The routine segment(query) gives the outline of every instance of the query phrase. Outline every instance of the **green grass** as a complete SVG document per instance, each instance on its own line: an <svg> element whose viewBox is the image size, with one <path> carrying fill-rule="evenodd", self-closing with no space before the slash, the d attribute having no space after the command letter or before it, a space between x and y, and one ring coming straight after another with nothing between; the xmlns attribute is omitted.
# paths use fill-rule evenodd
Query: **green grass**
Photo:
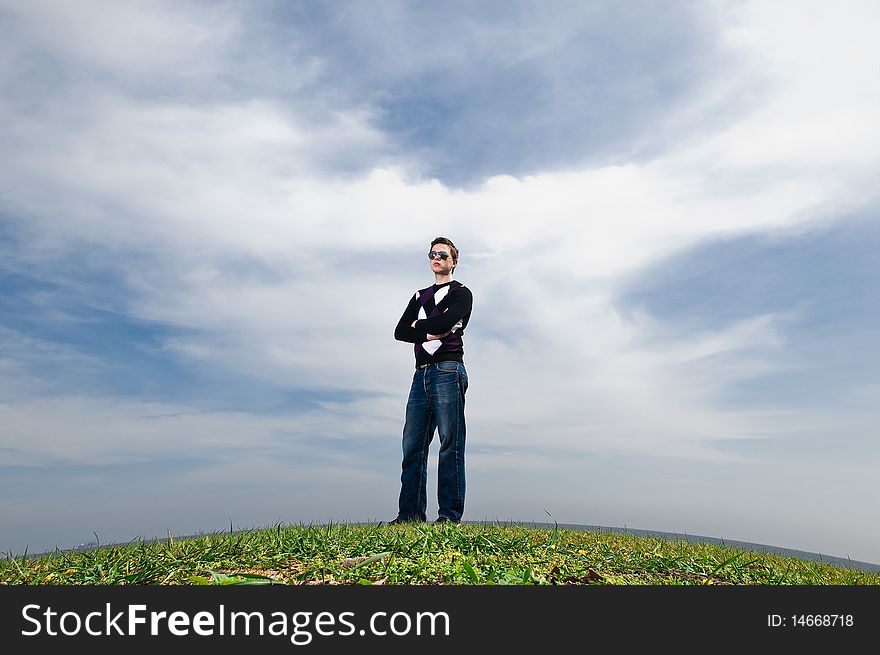
<svg viewBox="0 0 880 655"><path fill-rule="evenodd" d="M103 547L88 551L62 551L36 556L8 556L0 561L0 585L124 585L275 584L371 584L404 585L425 584L652 585L880 585L880 574L796 558L714 545L610 533L490 524L377 526L361 524L277 526L232 534L218 533L186 538Z"/></svg>

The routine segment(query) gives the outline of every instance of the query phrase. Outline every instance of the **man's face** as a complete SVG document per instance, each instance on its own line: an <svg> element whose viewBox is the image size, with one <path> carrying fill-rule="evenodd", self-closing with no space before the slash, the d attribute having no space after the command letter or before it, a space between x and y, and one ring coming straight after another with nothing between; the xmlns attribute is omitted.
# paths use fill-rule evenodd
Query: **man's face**
<svg viewBox="0 0 880 655"><path fill-rule="evenodd" d="M450 275L455 264L452 258L450 247L445 244L436 244L431 249L431 253L446 253L447 257L445 260L441 258L434 256L430 259L430 265L431 269L435 274L446 275Z"/></svg>

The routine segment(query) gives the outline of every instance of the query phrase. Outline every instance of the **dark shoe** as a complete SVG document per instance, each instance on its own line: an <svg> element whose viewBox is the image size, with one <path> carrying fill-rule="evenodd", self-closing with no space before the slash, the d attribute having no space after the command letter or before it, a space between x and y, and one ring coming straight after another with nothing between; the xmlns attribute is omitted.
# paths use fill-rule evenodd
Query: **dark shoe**
<svg viewBox="0 0 880 655"><path fill-rule="evenodd" d="M413 520L409 520L398 517L393 520L386 522L381 522L378 524L379 526L386 525L397 525L411 523L415 522Z"/></svg>
<svg viewBox="0 0 880 655"><path fill-rule="evenodd" d="M444 516L439 516L433 523L433 525L448 524L452 524L456 525L460 522L456 521Z"/></svg>

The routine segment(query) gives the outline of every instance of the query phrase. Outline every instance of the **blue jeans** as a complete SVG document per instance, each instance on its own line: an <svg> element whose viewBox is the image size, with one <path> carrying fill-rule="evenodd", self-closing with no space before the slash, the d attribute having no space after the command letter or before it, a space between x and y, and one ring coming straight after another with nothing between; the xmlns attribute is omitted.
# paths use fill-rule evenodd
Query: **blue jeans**
<svg viewBox="0 0 880 655"><path fill-rule="evenodd" d="M402 442L403 455L398 519L410 521L426 521L427 498L426 493L428 451L436 428L440 443L438 469L438 515L459 522L464 510L465 486L465 427L464 406L468 380L464 363L455 361L443 361L415 370L407 403Z"/></svg>

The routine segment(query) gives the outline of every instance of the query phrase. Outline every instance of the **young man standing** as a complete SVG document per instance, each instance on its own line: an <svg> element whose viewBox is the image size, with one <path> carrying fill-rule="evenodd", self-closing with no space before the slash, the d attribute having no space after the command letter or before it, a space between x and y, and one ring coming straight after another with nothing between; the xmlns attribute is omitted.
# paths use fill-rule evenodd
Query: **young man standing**
<svg viewBox="0 0 880 655"><path fill-rule="evenodd" d="M414 344L415 362L416 367L408 397L402 443L403 455L398 517L390 523L425 522L427 503L426 492L428 451L436 428L440 443L438 470L438 517L435 523L459 523L464 510L465 488L465 425L464 408L468 379L463 360L463 334L471 315L472 301L471 290L452 278L460 254L452 241L444 237L438 237L432 241L428 256L435 281L433 285L416 292L409 302L395 330L395 339Z"/></svg>

